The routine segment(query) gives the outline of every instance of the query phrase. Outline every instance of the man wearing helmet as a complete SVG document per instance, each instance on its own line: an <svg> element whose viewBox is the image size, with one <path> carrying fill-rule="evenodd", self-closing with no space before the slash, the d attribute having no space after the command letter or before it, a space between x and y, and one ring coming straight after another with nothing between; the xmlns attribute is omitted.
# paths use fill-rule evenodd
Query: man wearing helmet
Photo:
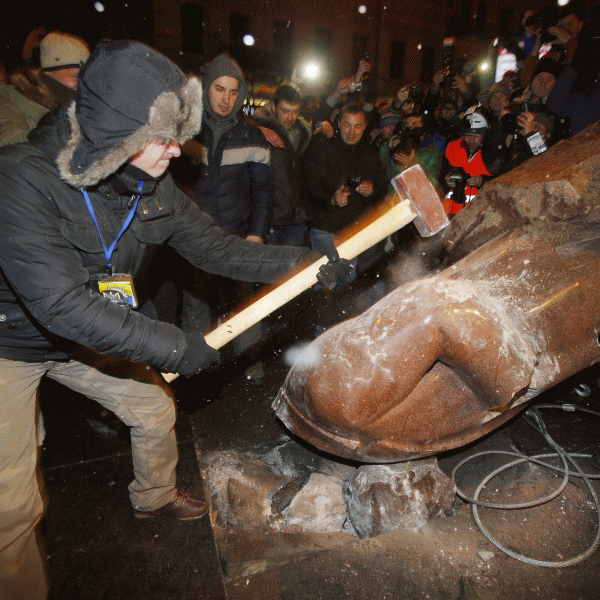
<svg viewBox="0 0 600 600"><path fill-rule="evenodd" d="M444 203L445 210L451 216L459 212L465 204L473 200L478 190L491 176L482 158L481 147L489 125L489 118L480 106L469 108L461 124L462 137L449 143L446 149L442 174L444 174L443 180L447 191Z"/></svg>

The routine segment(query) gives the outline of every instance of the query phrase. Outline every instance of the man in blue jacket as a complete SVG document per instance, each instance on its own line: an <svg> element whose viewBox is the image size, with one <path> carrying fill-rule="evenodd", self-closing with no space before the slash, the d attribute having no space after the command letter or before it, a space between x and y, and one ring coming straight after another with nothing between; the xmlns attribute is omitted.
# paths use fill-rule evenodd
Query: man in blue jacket
<svg viewBox="0 0 600 600"><path fill-rule="evenodd" d="M247 119L242 110L248 91L241 68L228 54L220 54L204 67L202 80L204 112L201 131L195 140L193 153L200 164L200 172L193 186L195 201L202 210L213 217L226 232L260 244L265 242L269 231L273 202L274 186L270 163L269 147L261 131ZM206 332L216 318L228 312L247 298L254 290L249 284L224 278L211 277L211 297L207 297L206 275L196 270L193 276L188 276L184 282L181 320L183 330ZM262 336L259 323L234 340L233 348L236 355L256 345ZM252 383L260 384L264 376L260 363L256 362L246 372Z"/></svg>

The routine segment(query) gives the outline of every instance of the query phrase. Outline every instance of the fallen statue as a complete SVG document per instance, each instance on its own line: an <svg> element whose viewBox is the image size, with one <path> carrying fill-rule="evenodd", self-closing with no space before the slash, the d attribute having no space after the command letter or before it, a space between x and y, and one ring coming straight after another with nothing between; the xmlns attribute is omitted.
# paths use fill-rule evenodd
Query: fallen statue
<svg viewBox="0 0 600 600"><path fill-rule="evenodd" d="M326 452L365 462L392 462L439 453L469 443L506 422L539 394L599 360L600 313L600 124L595 125L484 186L473 203L460 212L445 233L441 266L435 273L397 288L364 313L325 332L310 345L293 366L272 407L291 431Z"/></svg>

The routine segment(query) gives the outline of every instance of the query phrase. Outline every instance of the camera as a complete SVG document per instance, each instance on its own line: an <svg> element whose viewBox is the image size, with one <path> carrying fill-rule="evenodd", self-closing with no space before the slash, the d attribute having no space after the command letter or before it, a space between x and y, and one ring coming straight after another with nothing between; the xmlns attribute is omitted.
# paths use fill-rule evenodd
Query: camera
<svg viewBox="0 0 600 600"><path fill-rule="evenodd" d="M423 89L421 84L414 84L410 86L409 93L409 98L415 102L419 103L423 100L424 96Z"/></svg>
<svg viewBox="0 0 600 600"><path fill-rule="evenodd" d="M449 85L453 77L452 69L452 65L454 52L454 38L445 38L443 42L443 57L444 81L443 85Z"/></svg>
<svg viewBox="0 0 600 600"><path fill-rule="evenodd" d="M400 153L409 155L413 150L418 150L421 146L421 140L419 134L408 129L402 132L401 122L396 127L393 134L390 139L389 146L390 154Z"/></svg>
<svg viewBox="0 0 600 600"><path fill-rule="evenodd" d="M521 127L518 123L518 115L528 111L528 105L526 101L521 103L512 103L508 108L510 112L502 116L499 121L502 129L509 134L515 134L520 131Z"/></svg>
<svg viewBox="0 0 600 600"><path fill-rule="evenodd" d="M447 177L452 181L454 181L457 185L465 183L468 178L467 174L462 167L452 167Z"/></svg>
<svg viewBox="0 0 600 600"><path fill-rule="evenodd" d="M556 37L548 32L548 28L557 23L558 19L558 15L554 7L548 7L540 13L538 13L527 18L524 23L524 26L535 26L535 28L541 30L541 40L542 44L550 43L556 40Z"/></svg>
<svg viewBox="0 0 600 600"><path fill-rule="evenodd" d="M362 178L360 177L356 177L352 178L348 178L346 182L346 186L350 188L355 190L360 184L362 182Z"/></svg>

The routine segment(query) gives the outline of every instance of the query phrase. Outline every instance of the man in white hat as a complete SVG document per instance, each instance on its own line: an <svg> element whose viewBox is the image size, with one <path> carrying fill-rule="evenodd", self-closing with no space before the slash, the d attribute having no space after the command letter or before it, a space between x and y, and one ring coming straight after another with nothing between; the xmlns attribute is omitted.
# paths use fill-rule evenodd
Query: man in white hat
<svg viewBox="0 0 600 600"><path fill-rule="evenodd" d="M45 36L40 44L40 62L42 73L50 77L74 91L77 87L77 80L80 69L87 60L90 53L87 43L80 38L70 34L57 31L52 31Z"/></svg>
<svg viewBox="0 0 600 600"><path fill-rule="evenodd" d="M88 46L83 40L70 34L54 31L45 36L40 45L41 69L19 68L10 73L8 83L0 83L0 146L26 141L30 131L35 128L43 116L51 110L69 103L75 99L79 71L89 56Z"/></svg>

